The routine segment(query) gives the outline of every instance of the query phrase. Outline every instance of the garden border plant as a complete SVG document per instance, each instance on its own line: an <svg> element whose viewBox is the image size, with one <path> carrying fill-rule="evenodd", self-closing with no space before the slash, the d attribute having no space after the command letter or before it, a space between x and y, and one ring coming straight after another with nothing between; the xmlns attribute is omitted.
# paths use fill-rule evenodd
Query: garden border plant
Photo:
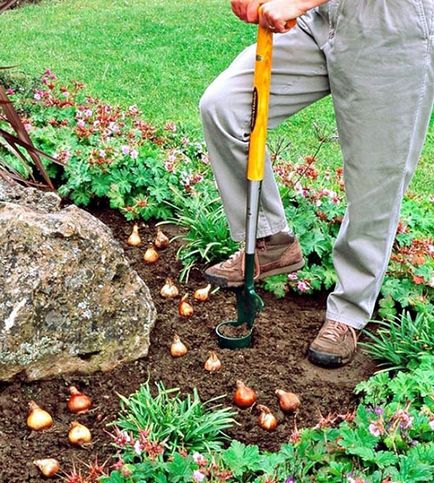
<svg viewBox="0 0 434 483"><path fill-rule="evenodd" d="M238 247L230 238L221 205L216 201L217 193L203 142L192 141L180 127L169 122L159 129L144 121L136 105L123 110L86 95L83 84L77 82L64 86L51 71L47 70L39 80L31 80L22 89L10 74L4 79L9 82L8 92L23 117L23 124L38 148L54 156L64 167L44 159L44 166L49 176L59 185L58 192L78 205L85 206L95 199L107 199L111 207L120 210L128 220L153 219L177 223L182 230L183 245L178 255L184 266L182 275L185 279L198 261L215 262L226 257ZM331 170L320 167L318 157L320 149L325 145L336 140L335 132L321 126L313 125L318 143L313 154L291 164L286 158L289 144L275 141L272 155L287 219L300 240L307 262L306 266L296 274L271 277L264 282L264 288L281 298L290 291L308 293L331 288L336 280L332 259L332 247L345 211L343 168ZM405 309L413 313L429 313L433 310L434 286L434 213L428 201L410 194L404 200L401 219L390 264L381 291L378 315L390 321ZM29 176L28 169L7 152L1 157L24 177ZM206 210L206 216L201 216L198 207Z"/></svg>
<svg viewBox="0 0 434 483"><path fill-rule="evenodd" d="M179 441L155 426L150 429L145 422L120 428L116 437L123 437L123 449L121 465L106 481L137 481L149 474L157 481L200 481L206 478L221 481L307 481L314 474L317 481L363 481L369 477L371 482L426 481L434 477L434 408L433 393L434 356L424 353L432 349L434 249L431 235L434 230L434 216L428 202L409 194L404 201L402 216L388 273L383 285L379 315L392 320L403 308L412 311L395 320L389 333L381 329L372 338L370 352L405 370L395 374L380 374L359 385L357 391L366 393L355 414L327 415L320 420L317 427L294 431L279 453L261 453L257 447L235 442L223 451L211 436L203 453L186 451L185 440L180 448ZM51 71L47 71L31 91L9 86L9 93L23 117L23 123L38 148L52 154L64 167L46 159L42 162L50 177L60 184L59 193L84 206L98 198L106 199L130 220L156 218L175 221L180 213L179 225L195 222L183 236L186 267L191 268L195 254L214 260L228 255L229 233L225 227L220 205L214 201L215 188L202 143L192 141L171 122L159 130L143 120L136 106L123 110L85 95L83 84L62 85ZM263 286L282 298L290 289L304 293L331 287L335 280L332 268L331 249L344 212L342 170L326 171L318 169L316 156L310 156L297 163L289 163L275 152L274 163L287 215L299 237L308 261L307 267L295 275L269 278ZM30 175L17 159L4 152L3 159L24 177ZM197 220L197 203L204 201L205 192L209 218ZM203 237L203 229L208 230L211 222L219 243ZM118 421L121 427L128 418L128 412ZM131 409L130 398L123 401Z"/></svg>

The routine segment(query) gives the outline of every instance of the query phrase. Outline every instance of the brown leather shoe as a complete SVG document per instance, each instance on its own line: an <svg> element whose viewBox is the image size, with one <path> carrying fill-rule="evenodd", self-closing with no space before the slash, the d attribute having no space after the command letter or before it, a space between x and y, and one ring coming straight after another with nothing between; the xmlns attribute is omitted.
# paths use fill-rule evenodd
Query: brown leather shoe
<svg viewBox="0 0 434 483"><path fill-rule="evenodd" d="M255 255L255 279L263 279L269 276L297 271L304 266L304 261L300 246L294 236L284 232L275 235L257 240ZM227 260L210 267L205 271L204 276L209 282L222 287L237 287L243 285L244 281L244 251L240 250L235 253Z"/></svg>
<svg viewBox="0 0 434 483"><path fill-rule="evenodd" d="M357 341L356 331L351 327L343 323L327 319L317 336L309 347L307 356L310 361L315 364L331 368L341 366L351 361L356 353Z"/></svg>

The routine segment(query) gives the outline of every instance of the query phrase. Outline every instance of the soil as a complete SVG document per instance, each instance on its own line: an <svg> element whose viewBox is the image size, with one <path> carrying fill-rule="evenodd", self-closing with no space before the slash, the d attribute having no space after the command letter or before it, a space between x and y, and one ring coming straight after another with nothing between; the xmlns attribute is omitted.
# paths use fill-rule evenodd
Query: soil
<svg viewBox="0 0 434 483"><path fill-rule="evenodd" d="M158 294L168 275L176 281L181 265L176 261L177 241L164 250L156 264L146 265L143 261L143 252L157 231L152 223L139 225L144 248L129 247L125 242L132 230L133 222L128 222L117 212L99 203L87 209L111 228L114 235L123 246L132 266L149 286L158 312L156 323L151 335L151 347L148 357L122 366L110 372L90 375L66 375L52 379L30 383L18 378L11 382L0 384L0 482L9 483L37 482L45 481L31 462L36 458L57 457L66 473L73 467L82 468L98 459L100 463L108 460L107 467L115 461L109 459L114 453L107 425L116 418L119 408L118 393L126 396L136 391L141 383L149 377L151 382L162 381L166 387L177 387L186 393L197 387L203 401L224 394L223 404L230 405L235 381L241 379L256 390L259 402L270 407L281 423L273 434L260 429L257 424L258 411L254 409L237 410L239 425L228 431L229 436L244 442L258 444L262 449L277 450L281 444L287 441L296 424L298 428L315 425L320 415L326 415L330 412L346 413L358 403L352 391L358 382L365 379L375 371L376 365L360 351L353 362L344 368L329 370L315 367L306 360L305 354L307 346L322 324L326 297L325 293L311 297L291 294L280 300L275 299L271 294L258 290L265 303L265 309L256 320L253 346L247 349L223 350L218 347L214 330L219 321L235 319L235 295L229 291L219 290L211 295L206 302L196 302L189 298L194 307L194 314L188 320L178 316L178 301L164 299ZM30 432L26 426L27 404L32 398L54 415L55 423L52 429L41 433ZM94 398L95 406L89 413L72 418L66 409L67 387L73 384ZM92 430L93 442L88 448L71 448L66 437L68 426L74 418L85 424ZM299 394L302 405L297 417L285 415L279 411L275 394L277 387ZM190 350L185 357L174 359L170 356L169 349L175 331ZM181 294L192 294L195 289L205 285L200 270L195 270L186 285L179 284ZM202 368L210 350L215 350L224 365L219 372L209 373ZM163 230L172 237L176 232L175 227L166 226Z"/></svg>

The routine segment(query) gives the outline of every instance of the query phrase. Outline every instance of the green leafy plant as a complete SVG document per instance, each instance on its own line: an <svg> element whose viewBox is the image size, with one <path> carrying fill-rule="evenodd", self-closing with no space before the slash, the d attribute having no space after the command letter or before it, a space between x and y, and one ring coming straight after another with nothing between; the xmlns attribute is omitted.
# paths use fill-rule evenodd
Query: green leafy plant
<svg viewBox="0 0 434 483"><path fill-rule="evenodd" d="M184 231L175 238L180 239L182 244L177 253L177 258L184 264L180 275L181 280L188 280L190 272L199 260L209 263L229 257L239 245L230 238L227 221L221 204L218 197L211 197L217 195L214 191L198 192L187 198L182 196L178 193L175 198L175 202L173 206L174 216L167 219L167 223L172 223L180 227Z"/></svg>
<svg viewBox="0 0 434 483"><path fill-rule="evenodd" d="M145 219L168 220L180 226L182 245L177 255L183 264L181 279L185 281L198 262L213 263L229 257L239 246L231 240L222 206L218 198L204 143L190 139L188 131L170 122L158 129L144 121L136 105L122 109L86 95L83 84L77 81L64 86L52 71L47 70L40 79L29 82L15 81L11 75L8 90L37 149L47 152L60 163L62 168L51 159L42 160L47 176L59 185L58 192L79 205L86 205L98 198L107 199L111 207L120 210L128 220ZM289 292L308 293L331 289L336 281L332 258L332 249L344 215L346 203L342 168L329 167L318 155L325 156L336 137L330 130L313 124L316 142L312 155L293 161L284 158L291 155L292 147L280 137L271 147L273 163L287 219L300 241L307 264L297 274L281 275L264 280L264 287L280 298ZM433 314L434 284L434 213L429 201L409 194L404 200L401 219L390 263L381 290L378 314L390 321L405 309L411 313ZM23 177L30 176L23 160L6 152L1 159Z"/></svg>
<svg viewBox="0 0 434 483"><path fill-rule="evenodd" d="M128 398L121 396L121 405L122 409L119 418L115 423L121 430L131 434L133 438L140 438L140 434L146 433L152 441L162 443L166 451L172 453L181 448L193 451L207 451L217 449L221 447L225 438L224 430L232 426L234 422L234 412L227 408L218 407L215 399L202 403L195 388L192 395L187 395L184 399L180 397L178 389L166 389L161 382L156 385L157 391L156 395L152 396L150 384L146 383L141 386L139 390Z"/></svg>
<svg viewBox="0 0 434 483"><path fill-rule="evenodd" d="M374 321L380 328L375 331L365 331L365 335L370 339L369 342L360 344L370 356L392 369L401 369L410 366L417 365L424 354L432 354L434 350L434 314L418 313L413 317L409 312L404 312L399 316L390 321Z"/></svg>
<svg viewBox="0 0 434 483"><path fill-rule="evenodd" d="M148 481L153 482L203 482L306 483L313 481L327 483L375 483L396 482L405 483L433 481L434 475L434 355L423 354L418 364L397 373L392 371L379 373L357 386L356 392L363 397L356 411L322 416L314 427L294 430L289 436L289 443L283 444L278 452L263 452L255 445L247 445L235 440L225 449L220 445L198 451L192 448L186 448L182 440L169 438L173 444L169 446L163 432L157 437L159 430L157 422L151 429L137 431L137 417L128 419L128 425L121 431L118 427L114 436L118 452L113 472L100 480L107 483ZM164 411L163 427L170 426L170 420L175 428L179 425L179 412ZM154 405L150 402L143 407L150 408L151 415L155 413ZM140 419L145 409L140 407ZM148 392L146 399L152 398Z"/></svg>

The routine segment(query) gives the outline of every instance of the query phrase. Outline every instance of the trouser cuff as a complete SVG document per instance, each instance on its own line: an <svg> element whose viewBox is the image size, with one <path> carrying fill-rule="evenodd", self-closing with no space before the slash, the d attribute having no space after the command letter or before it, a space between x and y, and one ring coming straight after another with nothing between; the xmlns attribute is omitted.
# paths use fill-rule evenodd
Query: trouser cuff
<svg viewBox="0 0 434 483"><path fill-rule="evenodd" d="M360 318L356 317L348 317L344 315L335 313L327 310L326 314L326 318L332 320L343 323L357 330L361 330L368 324L369 320L361 320Z"/></svg>

